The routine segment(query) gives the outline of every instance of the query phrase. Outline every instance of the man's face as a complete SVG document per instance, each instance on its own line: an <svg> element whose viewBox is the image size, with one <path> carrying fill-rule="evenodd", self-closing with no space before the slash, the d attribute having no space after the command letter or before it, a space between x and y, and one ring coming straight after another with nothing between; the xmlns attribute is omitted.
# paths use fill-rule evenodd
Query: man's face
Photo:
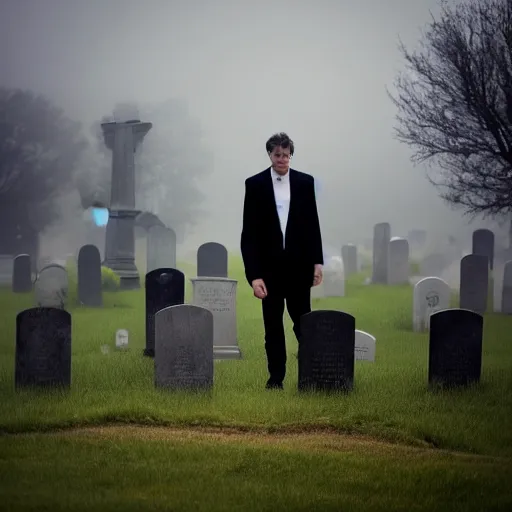
<svg viewBox="0 0 512 512"><path fill-rule="evenodd" d="M277 173L284 175L288 170L291 156L290 153L290 148L283 148L277 145L269 155L272 165L272 166Z"/></svg>

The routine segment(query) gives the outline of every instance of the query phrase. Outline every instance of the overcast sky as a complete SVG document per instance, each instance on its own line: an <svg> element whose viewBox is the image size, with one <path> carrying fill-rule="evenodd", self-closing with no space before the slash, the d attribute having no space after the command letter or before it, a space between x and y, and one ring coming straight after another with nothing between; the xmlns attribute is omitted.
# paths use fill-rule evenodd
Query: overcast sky
<svg viewBox="0 0 512 512"><path fill-rule="evenodd" d="M29 88L48 95L71 116L84 122L85 126L111 112L118 101L156 102L170 98L185 98L191 113L199 118L205 134L204 143L213 149L215 159L213 172L204 185L209 197L205 206L211 214L198 227L193 240L213 239L231 246L238 246L245 178L267 167L268 161L263 144L272 133L285 130L297 144L293 167L315 175L319 183L320 212L326 244L337 244L370 236L375 222L390 221L393 235L406 235L409 229L418 227L442 234L453 232L465 222L438 199L436 190L426 181L423 170L409 163L410 150L392 138L395 110L385 91L403 65L397 46L399 36L412 48L417 42L422 27L438 9L436 0L317 0L313 1L223 0L0 0L0 69L2 85Z"/></svg>

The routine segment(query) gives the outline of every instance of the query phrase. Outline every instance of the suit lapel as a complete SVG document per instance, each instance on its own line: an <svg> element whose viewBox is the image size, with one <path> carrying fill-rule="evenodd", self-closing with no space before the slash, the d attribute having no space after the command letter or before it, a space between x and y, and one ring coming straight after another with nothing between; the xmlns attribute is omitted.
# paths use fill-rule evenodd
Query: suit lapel
<svg viewBox="0 0 512 512"><path fill-rule="evenodd" d="M297 198L299 191L299 184L297 179L298 177L295 171L290 168L289 171L290 195L290 200L288 216L286 228L285 239L286 242L286 236L290 231L290 225L293 229L293 218L297 203Z"/></svg>

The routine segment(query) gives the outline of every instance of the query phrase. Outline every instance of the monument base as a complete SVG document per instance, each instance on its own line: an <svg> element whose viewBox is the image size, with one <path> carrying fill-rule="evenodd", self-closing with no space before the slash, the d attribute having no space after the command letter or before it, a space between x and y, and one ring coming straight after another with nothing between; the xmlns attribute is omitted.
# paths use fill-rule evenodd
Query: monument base
<svg viewBox="0 0 512 512"><path fill-rule="evenodd" d="M214 345L213 349L214 353L214 359L224 360L225 359L242 359L242 355L240 350L238 346L234 345L235 346L224 346Z"/></svg>

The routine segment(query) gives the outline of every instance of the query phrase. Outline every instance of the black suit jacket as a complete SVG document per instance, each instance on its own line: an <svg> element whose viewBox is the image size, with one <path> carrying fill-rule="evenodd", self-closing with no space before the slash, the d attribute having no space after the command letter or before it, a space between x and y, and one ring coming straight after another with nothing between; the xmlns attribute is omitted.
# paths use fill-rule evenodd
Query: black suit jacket
<svg viewBox="0 0 512 512"><path fill-rule="evenodd" d="M250 285L254 279L262 278L268 287L289 280L295 284L312 287L315 264L323 264L322 240L316 201L313 176L289 168L290 194L290 205L285 236L285 246L283 250L283 238L275 201L271 172L269 168L245 180L245 194L243 214L243 225L241 237L241 250L245 268L245 274Z"/></svg>

